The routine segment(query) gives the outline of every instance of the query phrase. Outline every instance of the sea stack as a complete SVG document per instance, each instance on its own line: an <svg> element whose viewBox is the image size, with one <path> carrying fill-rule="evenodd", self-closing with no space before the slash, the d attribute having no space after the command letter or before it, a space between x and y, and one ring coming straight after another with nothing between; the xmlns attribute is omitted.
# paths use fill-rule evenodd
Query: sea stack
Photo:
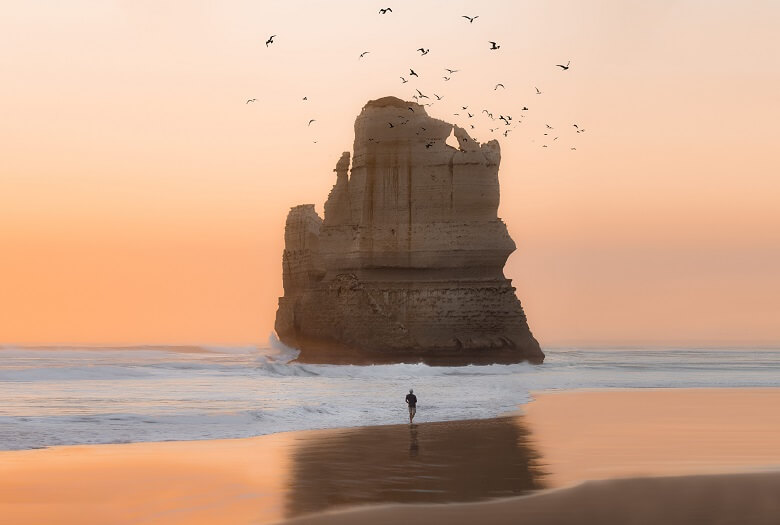
<svg viewBox="0 0 780 525"><path fill-rule="evenodd" d="M503 275L504 263L516 247L503 221L498 218L500 146L495 139L480 145L462 128L428 116L422 105L390 97L369 101L356 119L353 155L345 151L335 166L336 181L324 206L324 219L318 216L312 203L293 207L287 216L283 260L284 296L279 299L275 328L281 341L302 351L298 360L310 362L352 363L417 362L448 365L543 361L544 355L530 331L523 309L510 280ZM445 143L453 131L459 147Z"/></svg>

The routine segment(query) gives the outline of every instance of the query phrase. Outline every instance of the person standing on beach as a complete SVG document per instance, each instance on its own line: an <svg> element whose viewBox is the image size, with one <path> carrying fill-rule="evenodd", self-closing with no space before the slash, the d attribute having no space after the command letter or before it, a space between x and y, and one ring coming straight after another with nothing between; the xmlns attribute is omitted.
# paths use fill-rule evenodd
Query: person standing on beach
<svg viewBox="0 0 780 525"><path fill-rule="evenodd" d="M411 425L414 417L416 413L416 408L417 398L414 394L411 388L405 399L406 403L408 404L410 424Z"/></svg>

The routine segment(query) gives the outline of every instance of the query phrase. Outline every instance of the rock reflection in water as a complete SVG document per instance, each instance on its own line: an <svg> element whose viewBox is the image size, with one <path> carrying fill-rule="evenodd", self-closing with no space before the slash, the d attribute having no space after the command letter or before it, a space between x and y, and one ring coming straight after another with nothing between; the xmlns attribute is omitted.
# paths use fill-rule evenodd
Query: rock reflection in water
<svg viewBox="0 0 780 525"><path fill-rule="evenodd" d="M518 495L544 487L537 453L528 445L528 433L521 418L499 418L493 420L428 423L410 426L368 427L335 432L320 440L305 439L298 442L292 451L290 485L287 490L286 515L290 517L348 505L390 503L430 503L463 502Z"/></svg>

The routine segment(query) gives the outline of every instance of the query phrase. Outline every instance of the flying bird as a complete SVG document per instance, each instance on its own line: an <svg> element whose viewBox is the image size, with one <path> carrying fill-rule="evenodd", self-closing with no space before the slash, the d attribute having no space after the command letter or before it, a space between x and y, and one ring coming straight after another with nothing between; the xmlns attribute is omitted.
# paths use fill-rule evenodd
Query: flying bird
<svg viewBox="0 0 780 525"><path fill-rule="evenodd" d="M400 77L402 81L402 83L406 83L409 81L404 78L405 77Z"/></svg>
<svg viewBox="0 0 780 525"><path fill-rule="evenodd" d="M579 126L577 124L573 124L573 127L577 128L578 130L579 128Z"/></svg>
<svg viewBox="0 0 780 525"><path fill-rule="evenodd" d="M408 110L414 112L414 109L412 107L408 107Z"/></svg>
<svg viewBox="0 0 780 525"><path fill-rule="evenodd" d="M505 88L505 86L501 83L497 83L494 89L495 90L499 89L498 88L498 87Z"/></svg>
<svg viewBox="0 0 780 525"><path fill-rule="evenodd" d="M537 94L541 94L542 92L537 88L539 87L535 87L536 93Z"/></svg>
<svg viewBox="0 0 780 525"><path fill-rule="evenodd" d="M573 150L576 150L576 147L572 147L569 149Z"/></svg>
<svg viewBox="0 0 780 525"><path fill-rule="evenodd" d="M465 18L469 20L469 23L473 23L473 21L479 17L478 15L471 17L470 17L466 15L462 15L462 18Z"/></svg>
<svg viewBox="0 0 780 525"><path fill-rule="evenodd" d="M460 70L454 70L447 68L444 69L450 74L452 74L457 72Z"/></svg>
<svg viewBox="0 0 780 525"><path fill-rule="evenodd" d="M308 123L307 126L308 126L312 125L310 124L317 121L315 119L311 119Z"/></svg>
<svg viewBox="0 0 780 525"><path fill-rule="evenodd" d="M506 137L507 137L509 132L513 130L505 130L503 134L505 138Z"/></svg>
<svg viewBox="0 0 780 525"><path fill-rule="evenodd" d="M523 105L522 111L527 111L529 110L528 107L524 106Z"/></svg>
<svg viewBox="0 0 780 525"><path fill-rule="evenodd" d="M473 118L473 114L469 113L468 114L467 112L468 118Z"/></svg>
<svg viewBox="0 0 780 525"><path fill-rule="evenodd" d="M446 81L449 81L450 79L450 77L445 76L442 78Z"/></svg>
<svg viewBox="0 0 780 525"><path fill-rule="evenodd" d="M442 100L443 98L443 97L438 95L434 93L434 95L437 99L438 100Z"/></svg>
<svg viewBox="0 0 780 525"><path fill-rule="evenodd" d="M254 102L257 100L254 98L250 99L249 98L246 102L246 104L251 103L249 102Z"/></svg>
<svg viewBox="0 0 780 525"><path fill-rule="evenodd" d="M546 128L549 129L555 129L549 125L550 124L545 124Z"/></svg>
<svg viewBox="0 0 780 525"><path fill-rule="evenodd" d="M360 54L359 58L363 58L365 55L370 53L369 51L365 51L361 53Z"/></svg>
<svg viewBox="0 0 780 525"><path fill-rule="evenodd" d="M419 75L412 69L410 69L410 76L414 76L419 78Z"/></svg>
<svg viewBox="0 0 780 525"><path fill-rule="evenodd" d="M307 96L304 96L302 100L305 101L307 101L308 100Z"/></svg>
<svg viewBox="0 0 780 525"><path fill-rule="evenodd" d="M502 46L498 45L497 44L497 43L493 41L489 41L489 42L491 45L490 50L497 50Z"/></svg>
<svg viewBox="0 0 780 525"><path fill-rule="evenodd" d="M388 124L390 128L394 128L395 126L390 122L388 122Z"/></svg>
<svg viewBox="0 0 780 525"><path fill-rule="evenodd" d="M419 89L416 90L420 98L429 98L429 97L421 93Z"/></svg>
<svg viewBox="0 0 780 525"><path fill-rule="evenodd" d="M563 72L564 71L569 69L570 61L568 61L566 65L557 64L556 66L562 68Z"/></svg>
<svg viewBox="0 0 780 525"><path fill-rule="evenodd" d="M265 43L265 44L267 48L270 44L274 43L273 39L278 35L273 35L269 37Z"/></svg>
<svg viewBox="0 0 780 525"><path fill-rule="evenodd" d="M417 50L421 52L421 56L423 56L429 53L430 49L418 48Z"/></svg>
<svg viewBox="0 0 780 525"><path fill-rule="evenodd" d="M388 12L392 12L392 9L388 7L389 8L381 8L379 11L380 14L385 14Z"/></svg>

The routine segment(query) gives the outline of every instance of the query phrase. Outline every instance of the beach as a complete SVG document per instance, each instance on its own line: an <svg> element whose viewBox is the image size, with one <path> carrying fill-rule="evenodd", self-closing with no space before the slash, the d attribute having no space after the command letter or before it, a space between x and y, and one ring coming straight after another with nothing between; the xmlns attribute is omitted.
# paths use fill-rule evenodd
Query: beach
<svg viewBox="0 0 780 525"><path fill-rule="evenodd" d="M777 492L780 467L780 412L780 388L656 389L537 393L521 414L489 419L289 432L239 439L71 446L0 452L0 515L13 524L53 523L86 524L270 523L297 518L311 523L388 522L392 521L465 523L479 515L482 522L500 523L502 519L532 519L539 523L554 523L575 515L605 523L640 511L644 524L667 518L667 522L727 523L739 514L743 523L774 523L778 514ZM326 514L359 507L348 514Z"/></svg>

